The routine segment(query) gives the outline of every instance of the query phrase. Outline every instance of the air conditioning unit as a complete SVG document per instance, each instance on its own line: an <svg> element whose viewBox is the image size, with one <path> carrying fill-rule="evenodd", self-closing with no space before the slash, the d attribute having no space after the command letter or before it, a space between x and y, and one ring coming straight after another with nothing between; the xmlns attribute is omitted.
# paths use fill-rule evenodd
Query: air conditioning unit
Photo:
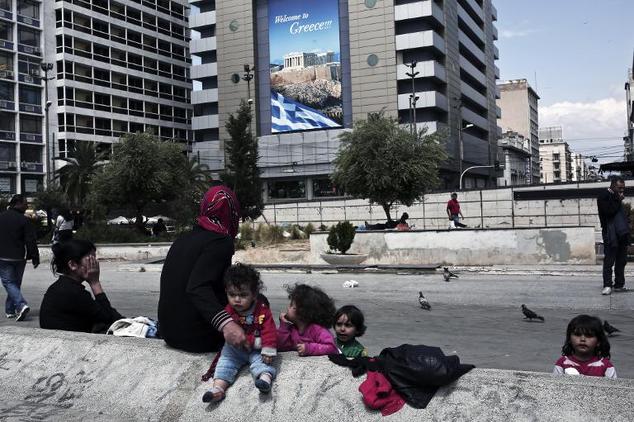
<svg viewBox="0 0 634 422"><path fill-rule="evenodd" d="M7 108L8 106L8 102L5 100L0 100L0 107L3 108Z"/></svg>
<svg viewBox="0 0 634 422"><path fill-rule="evenodd" d="M24 82L31 83L35 82L34 81L33 77L29 76L24 76Z"/></svg>
<svg viewBox="0 0 634 422"><path fill-rule="evenodd" d="M39 77L41 76L40 71L39 69L35 68L31 68L29 71L29 75L33 77Z"/></svg>
<svg viewBox="0 0 634 422"><path fill-rule="evenodd" d="M0 78L7 78L8 76L8 71L0 71Z"/></svg>
<svg viewBox="0 0 634 422"><path fill-rule="evenodd" d="M32 171L36 170L37 166L36 168L36 163L26 163L26 166L27 170L32 170Z"/></svg>
<svg viewBox="0 0 634 422"><path fill-rule="evenodd" d="M41 49L38 47L34 47L32 48L34 53L39 53L37 54L41 53Z"/></svg>
<svg viewBox="0 0 634 422"><path fill-rule="evenodd" d="M8 162L0 162L0 169L1 169L5 170L9 168Z"/></svg>
<svg viewBox="0 0 634 422"><path fill-rule="evenodd" d="M13 161L9 161L11 162L8 162L8 167L12 169L15 169L17 167L17 163Z"/></svg>

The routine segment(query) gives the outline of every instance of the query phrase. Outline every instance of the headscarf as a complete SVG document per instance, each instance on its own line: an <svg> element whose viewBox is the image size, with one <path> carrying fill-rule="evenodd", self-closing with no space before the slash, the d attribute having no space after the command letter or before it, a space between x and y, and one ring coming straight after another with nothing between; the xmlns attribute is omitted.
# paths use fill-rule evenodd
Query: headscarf
<svg viewBox="0 0 634 422"><path fill-rule="evenodd" d="M240 206L234 191L223 185L218 185L210 188L205 194L200 206L200 213L197 219L198 225L207 230L223 235L230 235L233 239L237 235L239 227L240 214Z"/></svg>

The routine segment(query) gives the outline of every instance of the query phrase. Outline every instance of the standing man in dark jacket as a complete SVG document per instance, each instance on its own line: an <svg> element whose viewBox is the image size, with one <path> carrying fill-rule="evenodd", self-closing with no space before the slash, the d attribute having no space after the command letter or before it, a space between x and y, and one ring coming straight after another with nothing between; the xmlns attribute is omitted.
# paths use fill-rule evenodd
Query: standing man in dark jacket
<svg viewBox="0 0 634 422"><path fill-rule="evenodd" d="M612 178L610 187L599 195L597 199L598 212L602 230L604 249L603 278L603 295L609 295L613 292L624 292L628 290L625 286L624 270L627 260L627 250L629 243L629 223L622 202L624 198L625 184L623 177ZM612 269L614 265L614 286L612 282Z"/></svg>
<svg viewBox="0 0 634 422"><path fill-rule="evenodd" d="M24 214L28 206L26 198L19 194L13 196L6 211L0 213L0 278L7 293L5 309L7 318L14 318L18 321L23 321L30 309L21 292L22 279L27 260L31 260L35 269L39 264L39 253L36 242L35 228Z"/></svg>

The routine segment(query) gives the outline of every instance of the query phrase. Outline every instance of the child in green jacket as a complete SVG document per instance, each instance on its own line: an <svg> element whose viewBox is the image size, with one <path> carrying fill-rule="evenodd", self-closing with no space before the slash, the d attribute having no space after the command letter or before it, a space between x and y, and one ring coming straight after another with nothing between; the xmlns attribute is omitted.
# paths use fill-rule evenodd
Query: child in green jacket
<svg viewBox="0 0 634 422"><path fill-rule="evenodd" d="M360 309L352 305L346 305L337 310L333 319L333 327L336 333L336 344L341 354L349 358L354 358L363 356L367 356L367 349L355 339L365 333L366 327L364 324L364 316Z"/></svg>

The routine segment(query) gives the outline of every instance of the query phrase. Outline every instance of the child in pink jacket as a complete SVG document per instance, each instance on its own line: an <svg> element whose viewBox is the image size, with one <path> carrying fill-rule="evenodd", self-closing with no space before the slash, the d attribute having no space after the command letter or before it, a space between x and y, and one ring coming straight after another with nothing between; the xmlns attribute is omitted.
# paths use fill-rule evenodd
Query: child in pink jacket
<svg viewBox="0 0 634 422"><path fill-rule="evenodd" d="M339 353L332 335L328 328L332 322L332 317L335 312L334 301L320 289L303 284L298 284L288 289L290 303L286 312L280 313L280 325L278 329L277 339L278 351L285 351L296 350L300 356L315 356Z"/></svg>

